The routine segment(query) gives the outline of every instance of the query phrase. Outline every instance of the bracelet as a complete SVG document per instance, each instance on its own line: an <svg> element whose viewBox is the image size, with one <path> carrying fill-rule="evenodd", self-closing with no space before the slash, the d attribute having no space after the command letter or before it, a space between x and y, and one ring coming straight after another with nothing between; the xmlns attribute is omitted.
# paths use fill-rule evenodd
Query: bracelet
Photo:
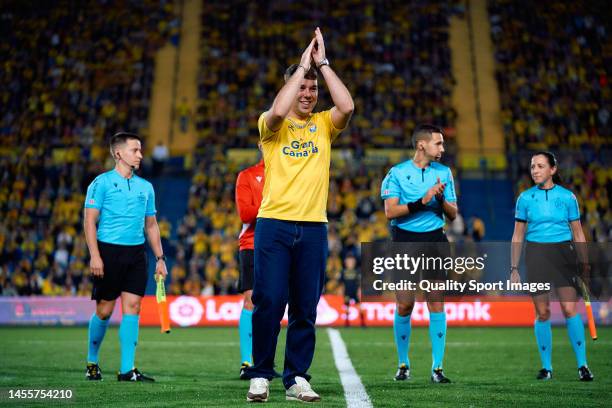
<svg viewBox="0 0 612 408"><path fill-rule="evenodd" d="M424 209L427 205L423 204L422 199L419 199L415 201L407 204L407 207L409 211L409 213L415 213Z"/></svg>
<svg viewBox="0 0 612 408"><path fill-rule="evenodd" d="M299 63L298 68L300 68L304 69L304 71L305 73L309 71L305 68L305 67L300 64Z"/></svg>
<svg viewBox="0 0 612 408"><path fill-rule="evenodd" d="M156 260L158 261L163 260L165 262L167 258L166 257L163 253L161 256L156 256Z"/></svg>
<svg viewBox="0 0 612 408"><path fill-rule="evenodd" d="M511 266L510 270L511 272L515 270L518 271L518 267L516 266Z"/></svg>

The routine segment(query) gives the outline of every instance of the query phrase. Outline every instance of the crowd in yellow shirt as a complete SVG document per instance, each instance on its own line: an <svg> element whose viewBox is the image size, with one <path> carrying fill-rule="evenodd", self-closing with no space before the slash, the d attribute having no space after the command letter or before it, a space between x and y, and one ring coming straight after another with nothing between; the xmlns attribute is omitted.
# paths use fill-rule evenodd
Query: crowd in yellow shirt
<svg viewBox="0 0 612 408"><path fill-rule="evenodd" d="M92 295L88 269L89 256L82 232L83 194L89 182L111 164L107 145L109 133L122 129L139 131L147 126L155 52L172 33L173 8L171 3L162 4L152 0L145 0L129 9L120 4L105 2L64 2L22 3L3 6L3 40L0 44L2 59L0 97L2 108L0 123L0 281L0 295Z"/></svg>

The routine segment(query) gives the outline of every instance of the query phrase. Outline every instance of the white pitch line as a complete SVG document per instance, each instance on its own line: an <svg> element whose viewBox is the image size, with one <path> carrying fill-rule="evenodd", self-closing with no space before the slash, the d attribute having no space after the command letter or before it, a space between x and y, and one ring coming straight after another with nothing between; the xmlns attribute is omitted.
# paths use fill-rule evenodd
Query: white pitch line
<svg viewBox="0 0 612 408"><path fill-rule="evenodd" d="M327 330L329 336L336 367L339 373L347 404L347 408L372 408L373 406L359 376L354 369L344 342L338 330L329 327Z"/></svg>

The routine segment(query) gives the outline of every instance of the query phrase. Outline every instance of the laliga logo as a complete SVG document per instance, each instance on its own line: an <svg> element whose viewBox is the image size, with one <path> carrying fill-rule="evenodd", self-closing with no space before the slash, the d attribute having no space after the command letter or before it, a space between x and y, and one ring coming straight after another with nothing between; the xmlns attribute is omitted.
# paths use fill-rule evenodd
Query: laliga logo
<svg viewBox="0 0 612 408"><path fill-rule="evenodd" d="M169 308L171 320L183 327L195 325L201 320L204 310L200 302L196 298L188 296L181 296L171 303Z"/></svg>

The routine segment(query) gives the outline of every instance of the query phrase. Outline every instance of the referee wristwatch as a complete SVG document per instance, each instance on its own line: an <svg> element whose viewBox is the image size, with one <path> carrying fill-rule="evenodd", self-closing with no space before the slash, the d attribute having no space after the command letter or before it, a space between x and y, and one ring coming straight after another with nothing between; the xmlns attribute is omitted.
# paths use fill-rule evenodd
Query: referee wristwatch
<svg viewBox="0 0 612 408"><path fill-rule="evenodd" d="M168 259L167 258L163 253L161 256L156 256L156 260L158 261L163 260L164 262Z"/></svg>
<svg viewBox="0 0 612 408"><path fill-rule="evenodd" d="M330 66L330 62L329 61L327 58L324 58L324 59L317 63L316 65L317 69L319 69L323 66L325 65Z"/></svg>

